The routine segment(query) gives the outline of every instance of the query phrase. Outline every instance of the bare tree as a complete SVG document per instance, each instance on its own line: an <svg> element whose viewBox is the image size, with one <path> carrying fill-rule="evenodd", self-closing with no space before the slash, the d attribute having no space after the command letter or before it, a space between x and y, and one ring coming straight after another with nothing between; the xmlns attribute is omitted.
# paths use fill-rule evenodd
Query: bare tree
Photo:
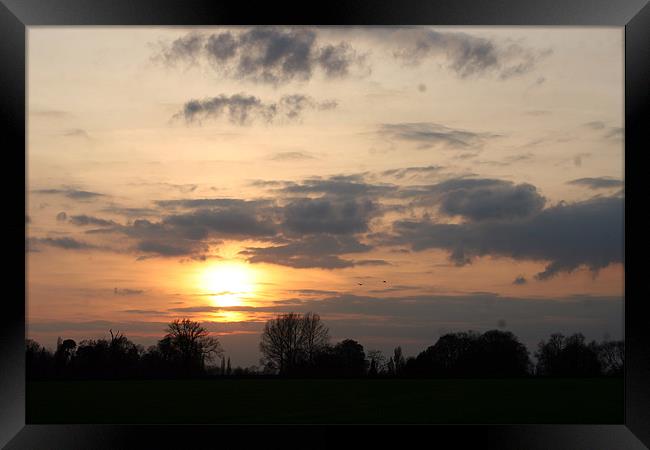
<svg viewBox="0 0 650 450"><path fill-rule="evenodd" d="M313 361L314 353L329 343L329 331L322 323L318 315L309 313L304 316L296 313L288 313L268 321L265 325L260 344L260 349L264 357L264 361L266 366L275 370L282 374L288 373L300 363Z"/></svg>
<svg viewBox="0 0 650 450"><path fill-rule="evenodd" d="M309 364L313 363L315 354L329 344L329 330L322 322L319 315L311 312L304 315L302 319L302 333L303 347Z"/></svg>
<svg viewBox="0 0 650 450"><path fill-rule="evenodd" d="M192 321L188 319L176 319L167 326L167 333L161 342L166 349L171 353L171 357L181 363L185 368L190 369L196 368L203 369L205 366L205 362L222 355L223 351L217 338L210 336L209 332L198 322Z"/></svg>

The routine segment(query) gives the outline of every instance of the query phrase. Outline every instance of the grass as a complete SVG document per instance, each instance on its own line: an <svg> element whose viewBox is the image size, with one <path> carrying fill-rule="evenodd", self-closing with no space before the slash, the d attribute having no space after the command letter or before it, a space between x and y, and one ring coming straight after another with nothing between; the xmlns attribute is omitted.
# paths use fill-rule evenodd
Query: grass
<svg viewBox="0 0 650 450"><path fill-rule="evenodd" d="M439 380L376 379L300 380L274 379L240 379L169 381L41 381L27 383L27 423L316 423L581 423L608 424L623 423L623 379L451 379Z"/></svg>

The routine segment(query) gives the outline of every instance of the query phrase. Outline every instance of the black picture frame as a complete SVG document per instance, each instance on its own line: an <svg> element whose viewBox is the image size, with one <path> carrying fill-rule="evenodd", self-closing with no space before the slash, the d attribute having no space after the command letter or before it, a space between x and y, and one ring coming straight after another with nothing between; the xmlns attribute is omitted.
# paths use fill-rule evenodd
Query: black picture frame
<svg viewBox="0 0 650 450"><path fill-rule="evenodd" d="M21 182L25 187L25 149L26 27L40 25L245 25L268 24L359 25L475 25L608 26L625 27L625 175L626 253L627 261L639 260L646 239L641 231L646 228L642 200L641 156L647 148L647 114L650 101L650 7L647 0L399 0L358 0L305 3L301 6L282 7L274 2L219 2L202 0L0 0L0 125L5 171L2 180L7 208L3 223L10 236L5 237L6 261L15 261L25 257L22 240L25 229L22 220L26 198L19 194L17 187ZM232 426L180 425L176 426L132 425L25 425L25 285L18 273L25 268L12 263L15 274L7 274L0 332L0 444L10 448L174 448L210 447L221 445L225 436L238 440L241 446L289 444L284 436L302 434L312 438L303 448L330 447L340 442L341 431L353 431L351 426ZM365 443L399 441L420 437L435 447L444 441L459 447L480 445L497 448L556 449L635 449L650 446L650 345L648 318L643 312L641 266L627 263L625 281L625 420L621 425L453 425L403 426L397 434L384 425L379 429L367 426L353 428Z"/></svg>

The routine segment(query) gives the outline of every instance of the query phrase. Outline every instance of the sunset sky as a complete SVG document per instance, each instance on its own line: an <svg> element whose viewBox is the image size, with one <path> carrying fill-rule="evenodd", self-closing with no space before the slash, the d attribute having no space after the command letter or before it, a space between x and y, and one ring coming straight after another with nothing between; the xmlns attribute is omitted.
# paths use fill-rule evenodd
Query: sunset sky
<svg viewBox="0 0 650 450"><path fill-rule="evenodd" d="M180 316L199 320L218 336L233 365L257 365L259 335L265 321L281 312L318 312L325 321L334 341L352 337L367 348L390 352L397 344L412 356L451 331L502 329L514 332L532 349L552 332L583 332L588 339L622 338L624 277L623 256L624 197L623 28L421 27L399 28L220 28L30 27L28 31L27 264L28 336L52 348L58 336L76 339L107 336L109 327L146 346L163 336L165 323Z"/></svg>

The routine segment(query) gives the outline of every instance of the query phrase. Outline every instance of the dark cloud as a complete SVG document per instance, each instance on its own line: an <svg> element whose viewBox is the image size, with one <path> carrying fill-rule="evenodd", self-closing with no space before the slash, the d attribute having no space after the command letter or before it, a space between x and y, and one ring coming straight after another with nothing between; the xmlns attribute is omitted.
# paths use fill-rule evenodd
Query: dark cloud
<svg viewBox="0 0 650 450"><path fill-rule="evenodd" d="M183 117L187 122L199 122L205 119L215 119L225 115L231 123L241 126L249 125L256 121L271 123L279 121L298 121L304 112L310 110L319 110L332 109L336 107L336 101L319 102L308 96L298 94L282 96L277 102L264 102L257 97L241 93L228 96L224 95L200 100L191 100L184 104L183 109L173 117Z"/></svg>
<svg viewBox="0 0 650 450"><path fill-rule="evenodd" d="M199 199L188 199L162 200L156 201L155 204L163 208L185 208L189 209L200 208L222 208L237 209L254 210L255 208L266 207L272 204L272 200L247 200L228 198L203 198Z"/></svg>
<svg viewBox="0 0 650 450"><path fill-rule="evenodd" d="M469 178L455 178L428 187L429 197L423 197L425 201L431 200L438 204L441 213L451 216L460 216L473 221L497 219L515 219L529 216L542 210L545 203L545 198L539 194L533 185L526 183L516 185L509 181L493 179Z"/></svg>
<svg viewBox="0 0 650 450"><path fill-rule="evenodd" d="M174 214L164 215L158 222L145 219L138 219L126 225L113 224L106 232L123 234L135 240L133 251L145 253L144 258L155 256L173 257L184 256L199 260L205 260L210 245L219 244L222 239L249 239L266 240L274 237L278 232L276 223L271 215L275 212L270 201L249 201L234 199L181 199L157 202L166 208L181 208L185 210Z"/></svg>
<svg viewBox="0 0 650 450"><path fill-rule="evenodd" d="M80 226L85 226L89 225L98 226L111 226L116 225L115 221L103 219L91 216L85 215L76 215L70 217L70 223Z"/></svg>
<svg viewBox="0 0 650 450"><path fill-rule="evenodd" d="M276 85L287 83L294 80L306 81L312 78L314 72L320 71L328 78L340 78L350 75L353 68L365 69L364 57L346 42L341 42L335 45L320 43L317 34L314 30L302 28L256 27L241 31L229 31L209 34L191 33L164 46L158 58L169 66L181 61L194 63L201 59L208 61L213 69L219 73L236 79Z"/></svg>
<svg viewBox="0 0 650 450"><path fill-rule="evenodd" d="M39 194L58 195L63 195L68 198L76 200L87 200L99 197L103 197L105 195L99 193L88 191L73 189L38 189L31 192Z"/></svg>
<svg viewBox="0 0 650 450"><path fill-rule="evenodd" d="M251 263L267 263L299 268L312 268L335 269L351 267L357 264L353 261L342 259L337 255L366 252L371 250L370 246L361 243L353 237L341 236L322 235L307 237L284 245L268 247L250 247L240 253Z"/></svg>
<svg viewBox="0 0 650 450"><path fill-rule="evenodd" d="M329 198L322 198L314 199L304 198L293 201L286 205L283 212L284 216L283 226L291 233L306 234L326 233L331 234L353 234L367 231L369 221L378 210L378 206L370 200L360 200Z"/></svg>
<svg viewBox="0 0 650 450"><path fill-rule="evenodd" d="M444 58L447 62L447 68L452 71L461 78L468 78L484 75L495 74L503 80L529 73L535 69L539 61L551 53L550 49L540 50L526 48L516 43L500 43L492 39L477 37L466 33L429 30L425 29L400 30L394 37L400 48L394 52L394 56L410 64L418 64L427 58Z"/></svg>
<svg viewBox="0 0 650 450"><path fill-rule="evenodd" d="M354 264L358 266L382 266L393 265L387 261L378 259L367 259L365 260L358 260L354 261Z"/></svg>
<svg viewBox="0 0 650 450"><path fill-rule="evenodd" d="M570 272L583 265L594 271L615 263L623 263L623 232L624 226L623 199L619 197L607 197L569 204L563 204L545 209L535 214L515 220L471 222L460 224L442 224L426 220L418 221L404 220L393 223L394 234L392 238L384 239L384 243L399 245L410 245L413 250L442 249L449 251L451 260L460 265L470 262L472 257L488 255L549 262L544 271L536 275L536 279L545 280L561 272Z"/></svg>
<svg viewBox="0 0 650 450"><path fill-rule="evenodd" d="M402 179L408 177L414 177L416 176L436 174L440 172L445 167L439 166L427 166L423 167L412 167L386 170L381 173L382 176L390 176L394 177L398 179Z"/></svg>
<svg viewBox="0 0 650 450"><path fill-rule="evenodd" d="M115 214L124 216L129 217L140 217L155 216L159 214L158 210L147 208L137 208L127 207L111 206L100 210L103 212Z"/></svg>
<svg viewBox="0 0 650 450"><path fill-rule="evenodd" d="M124 288L114 288L114 295L125 296L134 296L143 294L144 292L143 290Z"/></svg>
<svg viewBox="0 0 650 450"><path fill-rule="evenodd" d="M49 246L69 250L83 250L97 248L94 245L68 237L56 238L51 238L29 238L29 242L30 252L32 245L39 246L37 245L41 244Z"/></svg>
<svg viewBox="0 0 650 450"><path fill-rule="evenodd" d="M327 178L315 178L304 180L300 183L287 183L280 191L285 194L325 194L333 196L374 196L391 192L396 190L396 186L388 184L370 184L364 181L363 175L352 175L346 176L340 175Z"/></svg>
<svg viewBox="0 0 650 450"><path fill-rule="evenodd" d="M495 134L474 132L465 130L451 128L443 125L427 122L409 123L383 124L378 129L379 135L385 138L416 143L418 148L423 149L439 146L443 148L460 149L465 149L482 146L486 140L500 136Z"/></svg>
<svg viewBox="0 0 650 450"><path fill-rule="evenodd" d="M137 243L136 249L141 252L148 253L152 253L161 256L165 256L172 257L192 255L198 252L205 251L207 250L206 246L199 242L187 241L183 241L175 243L170 243L166 241L143 240Z"/></svg>
<svg viewBox="0 0 650 450"><path fill-rule="evenodd" d="M196 32L192 32L175 40L169 46L164 46L162 51L158 57L163 60L164 63L170 66L174 65L180 60L188 62L195 62L203 49L205 42L205 37L201 34Z"/></svg>
<svg viewBox="0 0 650 450"><path fill-rule="evenodd" d="M163 224L194 233L199 237L205 236L209 233L215 233L222 236L252 238L267 237L275 235L277 231L273 223L258 215L257 211L247 211L235 209L201 209L190 213L166 216L163 220Z"/></svg>
<svg viewBox="0 0 650 450"><path fill-rule="evenodd" d="M521 276L517 276L513 282L514 285L522 285L527 284L527 279L523 276L519 275Z"/></svg>
<svg viewBox="0 0 650 450"><path fill-rule="evenodd" d="M586 187L590 189L599 189L618 188L623 186L623 181L621 180L609 177L594 177L592 178L582 178L569 181L567 184L582 186Z"/></svg>

